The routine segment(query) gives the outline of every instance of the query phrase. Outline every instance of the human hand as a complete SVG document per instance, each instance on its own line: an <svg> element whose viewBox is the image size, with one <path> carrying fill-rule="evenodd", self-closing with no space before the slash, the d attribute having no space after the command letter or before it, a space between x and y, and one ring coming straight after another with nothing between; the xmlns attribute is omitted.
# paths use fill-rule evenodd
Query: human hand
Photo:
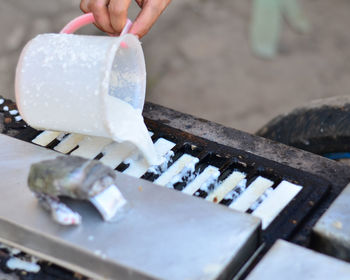
<svg viewBox="0 0 350 280"><path fill-rule="evenodd" d="M95 18L96 26L103 31L112 34L120 34L127 21L128 14L128 10L131 0L81 0L80 7L84 13L92 12ZM172 0L135 0L141 9L141 10L134 22L129 32L141 38L148 32L161 14L171 1Z"/></svg>

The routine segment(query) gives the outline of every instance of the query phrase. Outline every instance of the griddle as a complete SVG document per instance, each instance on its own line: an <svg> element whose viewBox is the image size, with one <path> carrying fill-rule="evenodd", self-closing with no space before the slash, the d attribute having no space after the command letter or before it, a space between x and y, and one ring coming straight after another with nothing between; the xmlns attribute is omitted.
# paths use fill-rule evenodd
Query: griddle
<svg viewBox="0 0 350 280"><path fill-rule="evenodd" d="M303 151L299 150L217 124L150 103L146 103L144 114L147 126L154 134L152 138L154 142L161 137L173 141L176 145L173 150L175 154L175 160L185 153L193 155L201 159L195 167L198 172L210 164L220 169L221 178L225 178L230 171L237 170L248 172L248 179L252 180L260 175L273 180L277 184L283 180L287 180L296 184L302 185L303 189L276 218L266 230L261 231L261 238L256 246L255 254L250 254L250 258L235 277L244 278L252 267L256 264L275 241L280 238L305 246L309 246L312 228L315 223L350 180L349 167ZM9 126L5 126L4 133L13 135L19 139L30 142L41 132L27 126L24 122L8 121ZM143 179L152 182L156 179L155 174L144 174ZM51 150L60 141L56 139L46 147ZM125 163L116 168L120 173L128 167ZM180 193L186 184L185 182L176 186ZM206 194L198 191L195 196L204 198ZM10 101L6 100L7 105L14 106ZM0 111L4 112L2 104ZM225 206L224 200L221 207Z"/></svg>

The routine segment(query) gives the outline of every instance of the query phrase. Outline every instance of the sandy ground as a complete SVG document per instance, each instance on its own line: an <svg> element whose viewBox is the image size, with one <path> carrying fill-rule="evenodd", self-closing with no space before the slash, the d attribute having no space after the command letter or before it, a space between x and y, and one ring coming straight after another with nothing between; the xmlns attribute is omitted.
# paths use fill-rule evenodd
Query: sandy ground
<svg viewBox="0 0 350 280"><path fill-rule="evenodd" d="M249 32L251 1L237 0L174 0L150 33L142 40L145 53L148 75L147 100L249 132L254 132L270 119L278 114L286 112L313 99L348 94L350 86L350 34L348 30L350 23L350 0L303 0L304 9L312 26L312 33L305 35L295 33L288 25L284 24L279 53L275 59L269 61L260 59L252 55L249 42ZM37 34L48 32L58 32L67 21L80 13L77 0L0 0L0 37L0 94L14 98L13 83L15 66L21 49L28 40ZM100 34L91 26L82 31L88 34ZM136 15L138 8L133 4L131 18Z"/></svg>

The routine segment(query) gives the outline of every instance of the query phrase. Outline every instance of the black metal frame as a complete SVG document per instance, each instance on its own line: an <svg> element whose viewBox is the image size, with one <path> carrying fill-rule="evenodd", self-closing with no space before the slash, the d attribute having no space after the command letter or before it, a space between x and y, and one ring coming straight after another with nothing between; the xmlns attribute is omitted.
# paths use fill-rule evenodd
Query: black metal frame
<svg viewBox="0 0 350 280"><path fill-rule="evenodd" d="M154 132L153 139L155 140L161 137L177 143L175 154L181 155L176 151L185 146L196 146L197 151L194 155L200 159L199 164L213 165L219 168L221 173L230 172L236 169L243 171L248 171L247 177L252 178L261 175L265 177L270 178L275 182L286 180L304 187L299 193L277 217L263 233L263 240L269 247L277 238L289 239L295 231L324 197L327 193L331 185L327 180L314 175L252 154L241 150L219 144L200 137L195 136L154 121L146 119L146 123L149 129ZM208 158L216 158L216 161L208 161ZM149 179L146 174L144 178ZM221 161L220 165L217 161Z"/></svg>
<svg viewBox="0 0 350 280"><path fill-rule="evenodd" d="M299 193L285 208L262 234L263 241L268 246L272 245L278 238L288 239L295 231L300 224L309 214L312 209L317 205L327 192L330 185L328 181L312 174L286 166L241 150L219 144L209 140L186 133L182 131L145 118L147 128L155 134L151 138L155 141L161 137L177 143L173 150L175 154L174 161L184 153L188 153L199 158L199 162L196 166L197 170L209 165L213 165L219 168L222 173L231 173L234 169L247 172L247 178L251 180L260 175L272 179L275 183L274 187L283 180L287 180L296 184L303 186L303 188ZM16 138L29 142L35 138L40 132L32 128L27 127L18 134ZM156 178L153 174L145 174L142 178L153 182ZM121 171L125 170L128 166L123 163L115 169ZM175 186L175 189L182 190L186 183L180 183ZM55 140L46 147L52 148L59 143ZM201 192L198 196L204 197L207 195Z"/></svg>
<svg viewBox="0 0 350 280"><path fill-rule="evenodd" d="M312 227L322 214L350 180L350 171L349 167L315 155L239 131L197 118L156 105L146 102L144 114L146 123L149 129L155 133L152 138L155 140L161 137L177 143L173 150L177 159L184 151L192 153L200 159L197 169L209 164L216 166L220 169L222 176L234 169L244 170L248 172L248 177L253 177L259 174L278 181L287 180L303 186L302 190L271 224L263 233L264 249L255 262L257 262L277 238L282 238L304 246L309 246L309 241L312 231ZM24 122L17 123L13 122L5 128L4 133L13 135L17 138L26 141L31 141L39 132L26 126ZM146 174L143 178L151 181L155 179L154 175ZM47 147L52 148L56 143L52 143ZM11 104L10 100L2 105ZM3 112L2 107L0 105L0 112ZM199 196L205 196L202 192Z"/></svg>

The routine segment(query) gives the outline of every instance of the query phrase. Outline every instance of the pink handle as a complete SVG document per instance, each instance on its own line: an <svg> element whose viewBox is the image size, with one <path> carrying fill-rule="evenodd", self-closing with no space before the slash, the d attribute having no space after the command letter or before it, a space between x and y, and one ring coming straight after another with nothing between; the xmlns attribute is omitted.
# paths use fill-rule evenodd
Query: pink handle
<svg viewBox="0 0 350 280"><path fill-rule="evenodd" d="M60 32L62 34L69 34L73 33L82 27L95 22L95 19L92 13L87 13L76 18L69 22ZM127 19L127 21L120 35L120 36L125 34L128 33L128 32L131 27L132 23L130 19Z"/></svg>

